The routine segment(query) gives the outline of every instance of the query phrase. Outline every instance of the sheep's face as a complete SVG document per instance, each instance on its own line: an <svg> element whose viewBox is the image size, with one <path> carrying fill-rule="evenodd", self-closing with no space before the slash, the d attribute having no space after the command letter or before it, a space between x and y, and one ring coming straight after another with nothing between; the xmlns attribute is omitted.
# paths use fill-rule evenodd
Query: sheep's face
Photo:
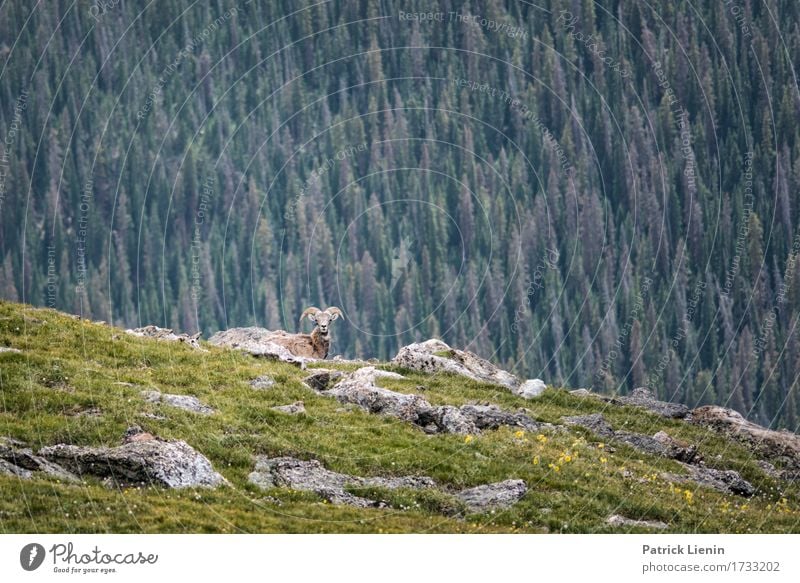
<svg viewBox="0 0 800 583"><path fill-rule="evenodd" d="M321 311L310 318L314 321L319 328L321 333L324 335L328 335L328 330L330 323L338 317L336 313L332 314L326 311Z"/></svg>
<svg viewBox="0 0 800 583"><path fill-rule="evenodd" d="M336 307L331 307L325 310L320 310L314 307L308 307L303 313L300 318L301 322L306 317L317 325L321 334L326 337L329 332L329 327L331 322L341 316L342 316L342 312Z"/></svg>

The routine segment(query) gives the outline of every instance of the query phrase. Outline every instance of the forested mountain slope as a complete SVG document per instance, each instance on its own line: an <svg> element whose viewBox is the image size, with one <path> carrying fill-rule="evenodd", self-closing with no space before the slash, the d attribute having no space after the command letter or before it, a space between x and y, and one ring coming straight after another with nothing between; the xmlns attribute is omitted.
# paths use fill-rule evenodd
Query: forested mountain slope
<svg viewBox="0 0 800 583"><path fill-rule="evenodd" d="M624 392L645 384L670 401L726 404L765 425L798 427L800 277L798 91L794 65L800 51L800 3L765 0L722 3L552 0L415 3L389 0L164 2L5 2L0 9L0 171L0 296L127 325L156 324L190 332L249 325L297 330L297 317L307 305L340 306L347 320L336 329L333 353L386 359L410 341L437 336L499 362L524 377L541 377L549 383Z"/></svg>

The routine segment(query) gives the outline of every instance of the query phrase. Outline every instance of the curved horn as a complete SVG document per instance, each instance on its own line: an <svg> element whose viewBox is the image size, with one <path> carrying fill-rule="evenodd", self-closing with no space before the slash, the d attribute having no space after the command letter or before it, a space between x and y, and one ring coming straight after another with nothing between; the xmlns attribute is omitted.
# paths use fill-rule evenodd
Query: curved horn
<svg viewBox="0 0 800 583"><path fill-rule="evenodd" d="M305 309L301 315L299 320L301 323L303 319L307 317L313 321L315 321L313 317L319 312L322 311L317 308L312 306Z"/></svg>
<svg viewBox="0 0 800 583"><path fill-rule="evenodd" d="M337 307L330 307L325 310L325 311L329 313L332 317L332 319L336 319L338 317L342 317L343 320L344 318L342 311Z"/></svg>

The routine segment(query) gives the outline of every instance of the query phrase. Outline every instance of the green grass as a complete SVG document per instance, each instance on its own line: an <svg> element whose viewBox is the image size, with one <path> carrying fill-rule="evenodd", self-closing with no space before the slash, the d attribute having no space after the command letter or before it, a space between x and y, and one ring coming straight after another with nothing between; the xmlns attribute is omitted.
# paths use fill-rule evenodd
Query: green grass
<svg viewBox="0 0 800 583"><path fill-rule="evenodd" d="M667 420L630 407L617 407L551 387L538 400L526 401L501 388L449 375L428 375L381 364L407 376L406 380L382 379L383 387L413 393L422 384L425 398L435 405L490 401L510 409L523 407L537 420L558 424L562 416L602 412L614 428L651 434L662 429L673 436L698 444L708 466L737 469L760 490L751 500L684 485L676 487L659 477L662 472L682 472L678 463L642 454L626 446L601 444L586 430L543 431L541 436L505 428L476 436L428 435L407 423L350 409L305 387L300 381L309 373L292 366L255 359L240 353L204 345L209 352L197 352L185 346L132 337L115 328L79 320L57 312L0 301L0 346L12 346L24 352L0 354L0 434L28 442L35 448L62 442L83 445L116 445L127 427L136 423L159 437L184 440L207 456L232 485L215 490L109 489L94 481L72 486L43 477L24 481L0 475L0 532L616 532L604 522L609 514L668 522L670 532L799 532L798 487L769 480L745 448L705 429L679 421ZM279 489L263 492L247 482L255 454L284 455L318 459L332 470L363 476L418 474L431 475L442 487L441 491L370 490L389 506L382 509L356 509L328 504L312 494ZM451 494L458 489L510 478L525 479L530 492L510 510L469 516ZM195 395L218 412L204 417L144 400L139 394L144 387L170 393ZM298 400L305 401L306 416L290 416L269 409ZM265 373L275 378L276 386L264 391L252 390L247 381ZM330 361L323 366L352 371L355 365ZM167 417L162 421L141 415L154 412Z"/></svg>

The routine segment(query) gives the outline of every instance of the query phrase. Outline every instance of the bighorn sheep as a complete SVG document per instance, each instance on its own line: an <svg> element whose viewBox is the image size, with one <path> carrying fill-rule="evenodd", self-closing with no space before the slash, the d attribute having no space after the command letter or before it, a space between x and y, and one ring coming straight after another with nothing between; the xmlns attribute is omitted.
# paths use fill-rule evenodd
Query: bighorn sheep
<svg viewBox="0 0 800 583"><path fill-rule="evenodd" d="M269 341L284 347L296 356L323 359L327 358L330 345L330 332L329 327L331 322L344 314L336 307L330 307L324 310L314 307L309 307L301 314L300 323L306 317L317 325L310 334L291 334L283 332L267 338Z"/></svg>

